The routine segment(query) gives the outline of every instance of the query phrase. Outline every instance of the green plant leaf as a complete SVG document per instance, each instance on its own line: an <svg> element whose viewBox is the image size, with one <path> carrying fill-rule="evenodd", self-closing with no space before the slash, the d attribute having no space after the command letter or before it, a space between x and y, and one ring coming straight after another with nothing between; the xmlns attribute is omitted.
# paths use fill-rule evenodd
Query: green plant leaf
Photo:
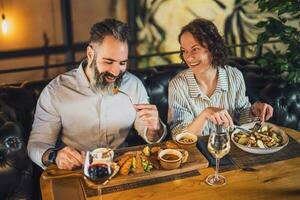
<svg viewBox="0 0 300 200"><path fill-rule="evenodd" d="M268 22L266 21L260 21L262 22L258 22L255 26L259 28L264 28Z"/></svg>
<svg viewBox="0 0 300 200"><path fill-rule="evenodd" d="M285 64L280 65L280 70L283 71L288 71L289 67L288 63L283 63Z"/></svg>
<svg viewBox="0 0 300 200"><path fill-rule="evenodd" d="M291 20L298 20L299 24L300 14L300 0L255 0L255 2L259 8L263 12L270 12L274 14L273 18L272 16L257 23L255 27L261 28L265 28L265 31L259 34L256 41L260 44L270 41L272 39L279 39L284 45L288 49L285 51L277 48L273 48L274 50L266 52L258 59L257 58L255 62L259 65L271 71L275 75L281 76L287 81L293 83L300 83L300 29L289 25ZM284 71L286 75L282 76L282 75Z"/></svg>

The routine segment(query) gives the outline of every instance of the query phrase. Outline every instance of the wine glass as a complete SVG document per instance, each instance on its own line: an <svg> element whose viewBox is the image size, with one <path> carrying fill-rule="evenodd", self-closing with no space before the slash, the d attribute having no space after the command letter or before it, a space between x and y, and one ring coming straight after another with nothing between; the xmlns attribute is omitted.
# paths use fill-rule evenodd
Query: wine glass
<svg viewBox="0 0 300 200"><path fill-rule="evenodd" d="M89 175L89 179L94 182L97 186L99 199L101 200L102 198L102 184L107 181L110 177L112 173L112 171L111 164L107 162L102 162L104 163L99 163L91 165L89 167L88 171Z"/></svg>
<svg viewBox="0 0 300 200"><path fill-rule="evenodd" d="M97 162L91 163L92 158L93 159L90 153L91 152L87 152L86 157L84 173L88 180L92 182L93 184L97 186L98 194L100 200L102 199L102 187L103 183L107 182L110 178L113 173L113 171L112 162L98 160Z"/></svg>
<svg viewBox="0 0 300 200"><path fill-rule="evenodd" d="M225 184L226 180L224 176L220 175L219 174L219 165L220 159L230 152L230 138L229 133L228 131L218 132L214 131L210 133L208 144L208 150L216 160L216 167L215 174L211 175L209 175L206 179L206 183L213 186L221 186Z"/></svg>

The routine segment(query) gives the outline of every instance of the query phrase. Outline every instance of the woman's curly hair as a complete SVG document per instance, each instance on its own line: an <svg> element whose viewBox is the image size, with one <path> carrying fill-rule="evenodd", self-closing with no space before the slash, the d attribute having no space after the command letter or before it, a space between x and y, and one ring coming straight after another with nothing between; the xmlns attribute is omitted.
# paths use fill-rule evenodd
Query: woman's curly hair
<svg viewBox="0 0 300 200"><path fill-rule="evenodd" d="M227 49L224 41L220 34L218 32L217 28L211 21L201 18L197 18L186 25L182 28L178 38L179 43L180 43L180 39L184 32L190 32L193 36L203 47L207 48L212 55L212 65L215 67L219 66L222 67L224 66L227 58ZM181 59L185 62L181 51L180 55Z"/></svg>

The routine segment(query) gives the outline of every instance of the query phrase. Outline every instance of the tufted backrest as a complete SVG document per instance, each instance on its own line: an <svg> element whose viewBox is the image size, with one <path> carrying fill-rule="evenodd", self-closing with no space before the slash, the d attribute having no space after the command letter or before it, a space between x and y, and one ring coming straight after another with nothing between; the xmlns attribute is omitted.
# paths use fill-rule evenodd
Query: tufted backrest
<svg viewBox="0 0 300 200"><path fill-rule="evenodd" d="M253 101L257 100L268 103L273 106L274 110L273 116L269 121L282 126L300 130L300 84L289 84L280 79L270 75L267 73L254 73L248 69L248 71L245 71L244 74L247 89L249 96L255 98L249 99Z"/></svg>
<svg viewBox="0 0 300 200"><path fill-rule="evenodd" d="M32 185L31 183L32 179L31 174L32 166L30 161L27 155L26 145L24 141L24 131L18 122L17 122L15 110L0 100L0 181L0 199L30 199L32 195Z"/></svg>
<svg viewBox="0 0 300 200"><path fill-rule="evenodd" d="M24 130L24 141L26 145L29 137L29 132L31 128L33 116L33 111L35 107L36 103L36 95L31 91L21 87L11 87L7 86L7 87L0 88L0 100L14 110L16 116L15 117L17 122L21 123Z"/></svg>

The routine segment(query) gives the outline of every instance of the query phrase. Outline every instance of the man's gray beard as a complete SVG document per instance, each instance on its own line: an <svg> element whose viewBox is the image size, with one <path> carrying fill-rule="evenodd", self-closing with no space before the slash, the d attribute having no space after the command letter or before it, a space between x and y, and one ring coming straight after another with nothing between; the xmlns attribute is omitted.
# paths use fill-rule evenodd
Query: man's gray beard
<svg viewBox="0 0 300 200"><path fill-rule="evenodd" d="M119 87L121 81L116 81L112 83L108 83L105 79L106 72L101 73L98 71L96 63L96 59L94 58L92 62L90 67L93 69L93 77L91 83L92 89L96 92L98 92L104 95L114 95L114 89L116 86Z"/></svg>

